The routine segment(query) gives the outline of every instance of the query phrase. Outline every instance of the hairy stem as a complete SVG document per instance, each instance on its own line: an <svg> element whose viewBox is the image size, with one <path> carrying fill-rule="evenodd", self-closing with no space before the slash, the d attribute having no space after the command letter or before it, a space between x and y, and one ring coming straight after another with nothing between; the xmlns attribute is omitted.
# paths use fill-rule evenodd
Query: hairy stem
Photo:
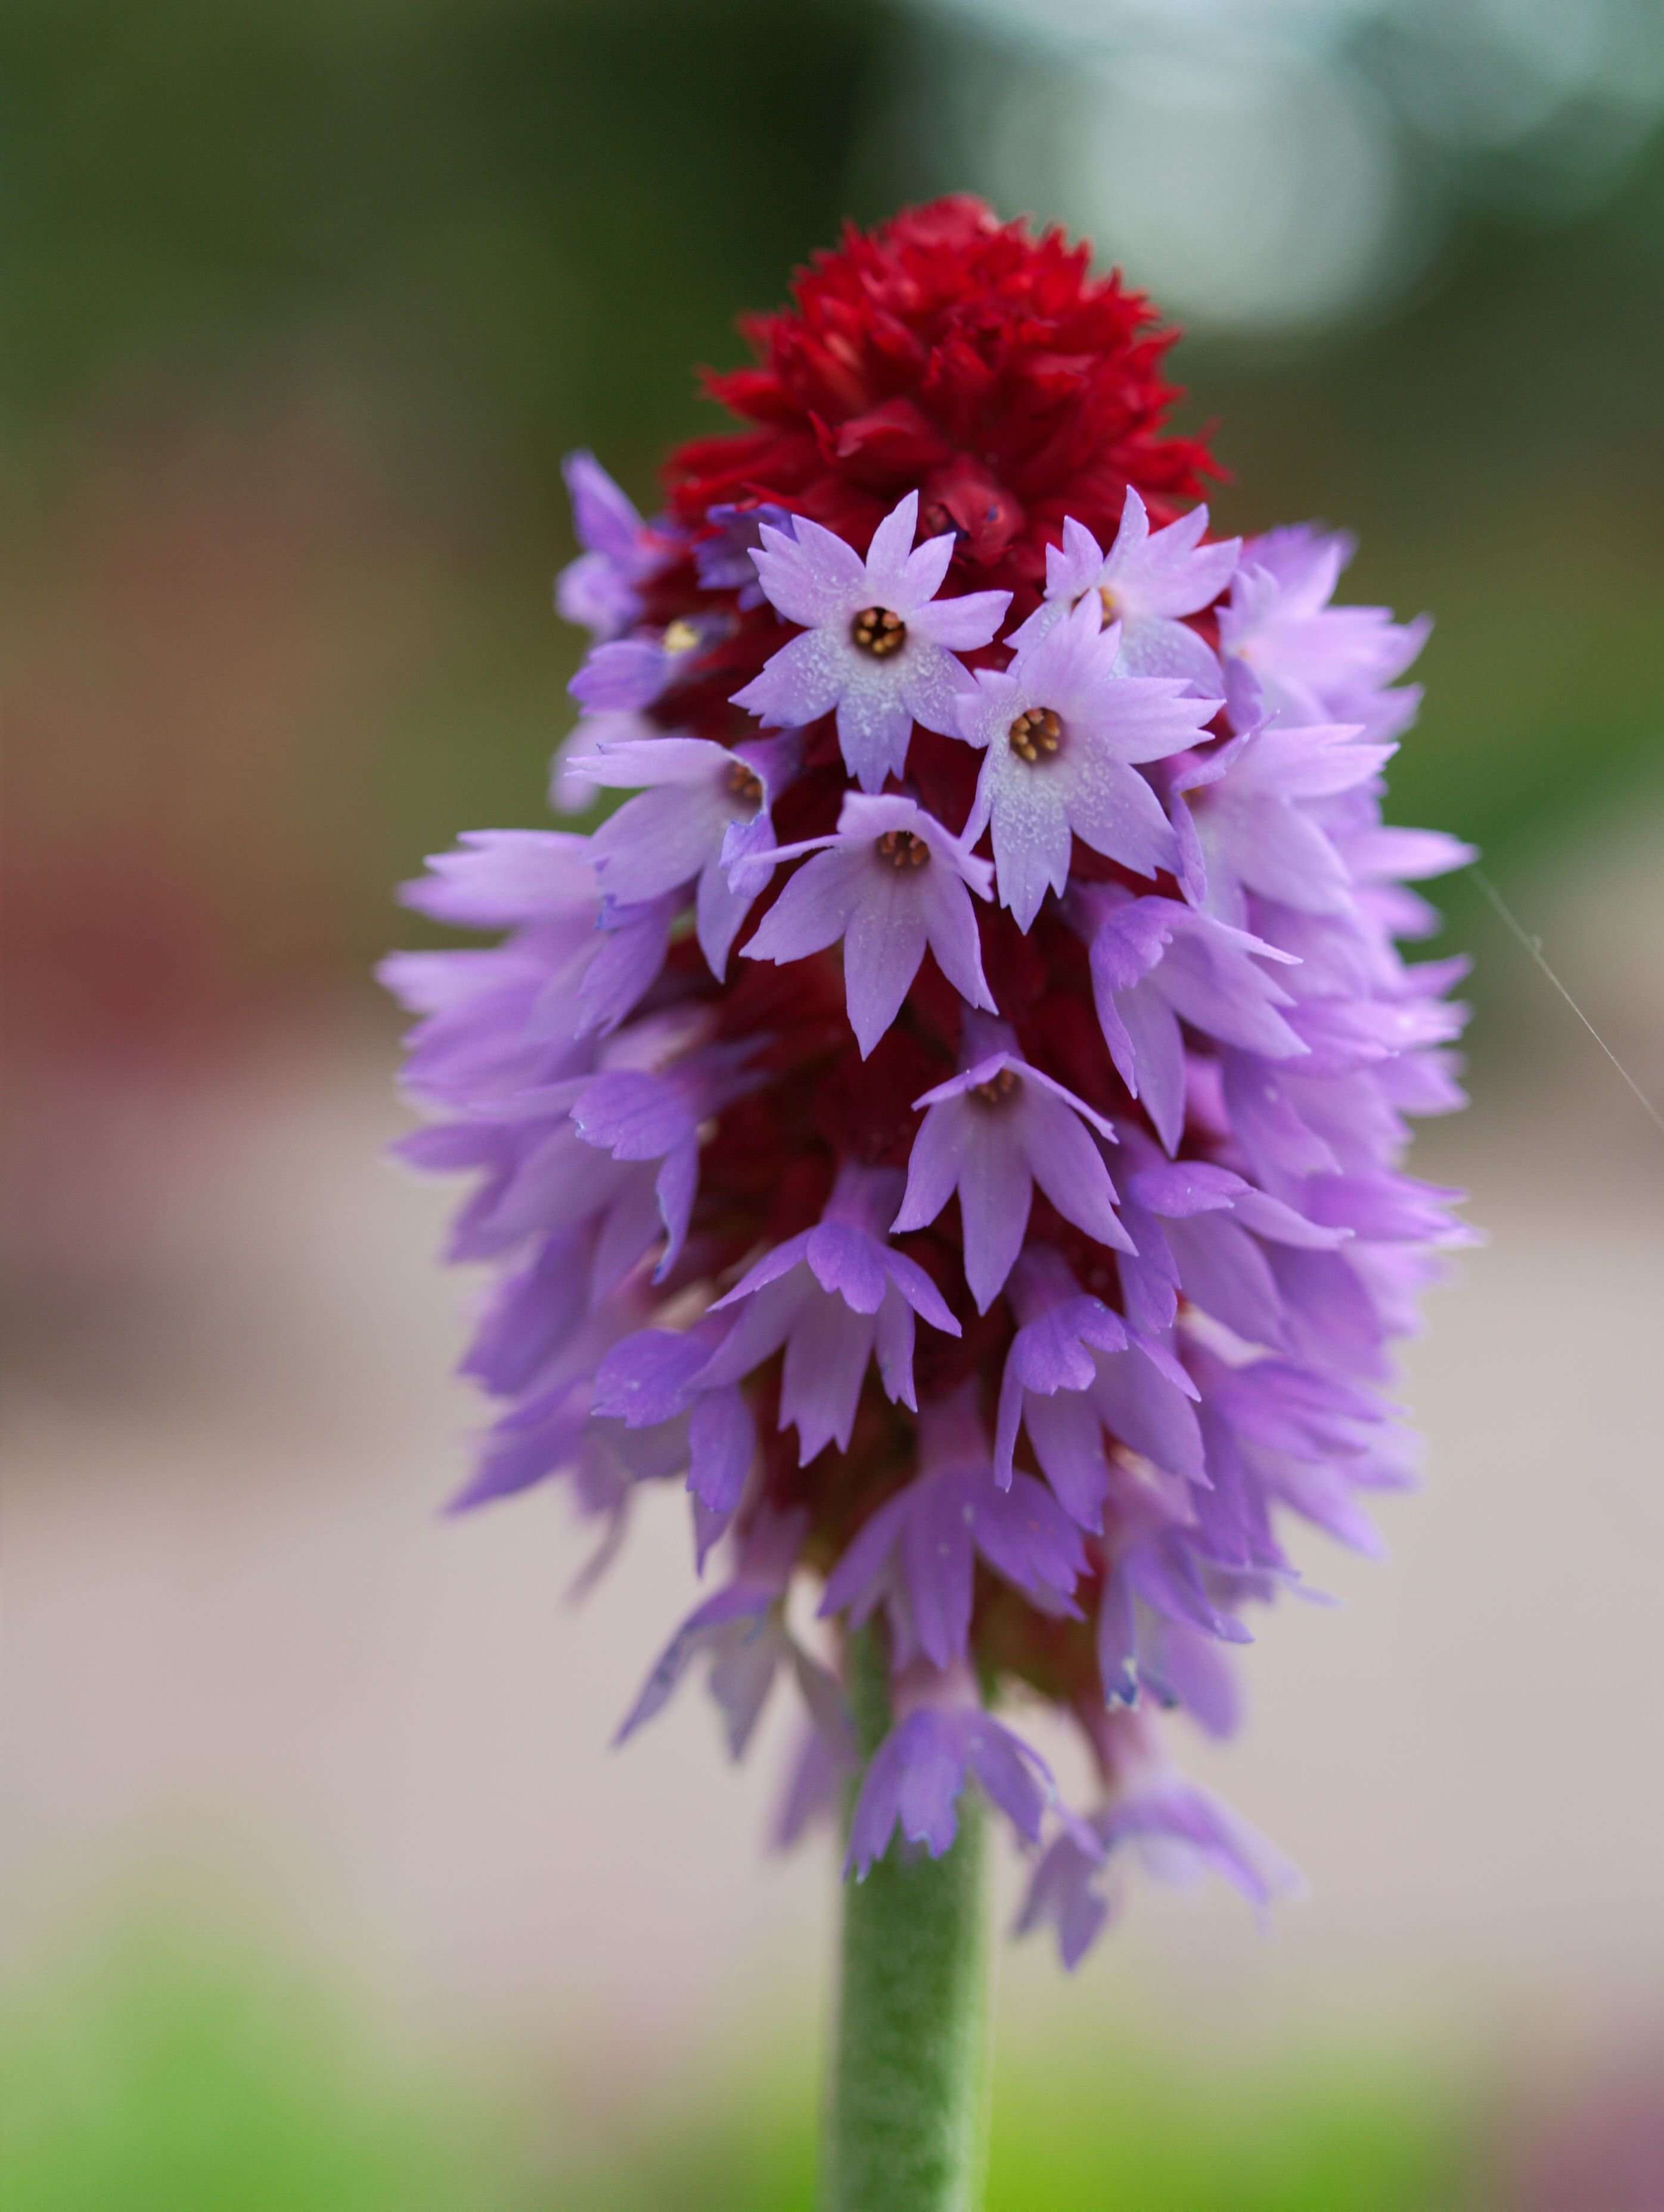
<svg viewBox="0 0 1664 2212"><path fill-rule="evenodd" d="M982 1808L973 1790L960 1798L957 1841L939 1860L903 1850L898 1838L863 1882L844 1885L840 1994L826 2123L822 2194L823 2212L974 2212L980 2195L985 2082L987 1947ZM887 1657L882 1630L869 1626L851 1639L851 1694L863 1759L869 1759L890 1724Z"/></svg>

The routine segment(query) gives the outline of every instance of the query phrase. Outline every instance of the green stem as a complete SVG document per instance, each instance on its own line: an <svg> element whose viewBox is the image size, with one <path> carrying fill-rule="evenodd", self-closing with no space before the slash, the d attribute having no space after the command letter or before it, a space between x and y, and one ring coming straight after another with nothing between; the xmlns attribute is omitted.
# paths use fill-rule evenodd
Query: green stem
<svg viewBox="0 0 1664 2212"><path fill-rule="evenodd" d="M959 1799L959 1832L953 1848L938 1859L902 1851L898 1839L863 1882L844 1884L839 2010L828 2103L822 2194L823 2212L974 2212L980 2195L986 2057L987 1945L982 1807L969 1789ZM851 1697L863 1758L868 1759L890 1723L887 1657L881 1631L868 1627L851 1638Z"/></svg>

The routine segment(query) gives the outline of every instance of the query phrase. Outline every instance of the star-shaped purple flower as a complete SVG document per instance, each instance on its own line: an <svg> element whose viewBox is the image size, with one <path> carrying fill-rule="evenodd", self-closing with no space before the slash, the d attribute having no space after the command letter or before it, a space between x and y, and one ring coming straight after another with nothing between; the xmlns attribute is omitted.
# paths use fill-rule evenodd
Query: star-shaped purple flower
<svg viewBox="0 0 1664 2212"><path fill-rule="evenodd" d="M717 1044L688 1054L659 1070L622 1066L606 1069L578 1091L570 1109L573 1129L583 1143L637 1170L632 1237L640 1240L629 1264L663 1227L666 1248L654 1272L654 1281L663 1281L679 1255L697 1182L701 1124L758 1084L760 1079L745 1068L750 1049Z"/></svg>
<svg viewBox="0 0 1664 2212"><path fill-rule="evenodd" d="M1279 1896L1297 1893L1301 1886L1294 1869L1259 1836L1205 1790L1158 1768L1080 1823L1060 1832L1038 1861L1017 1927L1019 1935L1052 1923L1064 1967L1073 1970L1120 1905L1119 1885L1102 1890L1113 1861L1129 1845L1153 1878L1180 1887L1207 1873L1221 1877L1261 1911Z"/></svg>
<svg viewBox="0 0 1664 2212"><path fill-rule="evenodd" d="M1103 1431L1181 1483L1203 1480L1203 1445L1191 1404L1195 1387L1171 1352L1157 1340L1135 1334L1100 1300L1084 1296L1058 1253L1042 1246L1026 1252L1012 1287L1012 1301L1022 1322L1007 1358L999 1398L994 1463L997 1477L1009 1480L1019 1430L1025 1426L1034 1454L1064 1510L1084 1528L1097 1532L1112 1483Z"/></svg>
<svg viewBox="0 0 1664 2212"><path fill-rule="evenodd" d="M1347 1240L1347 1230L1324 1226L1217 1163L1195 1160L1163 1162L1137 1133L1128 1132L1129 1173L1123 1211L1139 1246L1137 1258L1123 1260L1120 1273L1127 1312L1165 1329L1173 1323L1179 1284L1192 1309L1226 1325L1243 1344L1284 1348L1288 1307L1278 1271L1281 1253L1327 1254Z"/></svg>
<svg viewBox="0 0 1664 2212"><path fill-rule="evenodd" d="M852 1626L860 1626L882 1603L889 1614L895 1666L906 1665L918 1650L940 1668L965 1657L978 1557L1050 1615L1078 1615L1071 1593L1086 1560L1079 1532L1039 1481L1023 1474L997 1483L989 1444L975 1407L975 1384L970 1382L952 1398L928 1407L920 1424L920 1473L866 1522L828 1579L820 1609L823 1617L847 1608Z"/></svg>
<svg viewBox="0 0 1664 2212"><path fill-rule="evenodd" d="M1218 696L1221 687L1218 662L1210 647L1180 618L1209 606L1231 580L1241 550L1240 538L1203 545L1209 513L1205 505L1153 533L1139 492L1128 486L1119 532L1107 556L1090 532L1072 518L1065 518L1062 547L1047 547L1046 601L1009 640L1017 648L1039 641L1084 596L1096 592L1105 620L1120 623L1120 670L1125 676L1181 678L1199 695Z"/></svg>
<svg viewBox="0 0 1664 2212"><path fill-rule="evenodd" d="M1307 803L1337 796L1372 781L1396 748L1393 744L1361 743L1356 725L1291 728L1262 724L1247 730L1208 757L1184 765L1173 778L1174 819L1180 855L1176 869L1188 896L1219 919L1240 929L1247 924L1250 891L1307 915L1345 914L1351 904L1352 887L1346 865Z"/></svg>
<svg viewBox="0 0 1664 2212"><path fill-rule="evenodd" d="M826 1670L801 1650L784 1621L783 1602L803 1529L801 1514L778 1515L764 1508L747 1536L733 1579L687 1616L659 1656L614 1741L621 1744L664 1706L692 1663L702 1654L711 1658L711 1689L723 1715L730 1753L741 1758L780 1671L794 1674L817 1724L834 1733L853 1754L841 1693Z"/></svg>
<svg viewBox="0 0 1664 2212"><path fill-rule="evenodd" d="M1291 995L1255 962L1292 963L1294 957L1179 902L1157 896L1131 897L1118 886L1092 885L1072 897L1071 913L1090 948L1090 972L1100 1025L1113 1060L1133 1097L1141 1099L1169 1153L1176 1152L1186 1108L1186 1066L1181 1022L1228 1043L1274 1060L1297 1056L1308 1049L1278 1009L1291 1003Z"/></svg>
<svg viewBox="0 0 1664 2212"><path fill-rule="evenodd" d="M596 644L567 687L569 693L589 714L634 713L647 708L684 678L710 645L721 635L726 624L720 617L679 617L665 626Z"/></svg>
<svg viewBox="0 0 1664 2212"><path fill-rule="evenodd" d="M1037 1752L982 1709L971 1680L956 1686L959 1695L939 1694L900 1719L881 1743L865 1775L851 1825L846 1868L859 1881L884 1855L898 1824L905 1839L938 1858L951 1846L957 1832L956 1802L972 1775L1028 1844L1038 1841L1047 1807L1056 1802L1056 1787L1050 1769ZM1077 1822L1083 1850L1090 1850L1090 1833Z"/></svg>
<svg viewBox="0 0 1664 2212"><path fill-rule="evenodd" d="M761 879L740 883L732 863L774 848L769 800L793 772L798 750L796 732L730 749L712 742L678 735L628 740L604 746L573 762L573 770L594 786L631 788L638 792L598 828L590 842L602 890L627 905L652 900L696 879L695 923L699 942L714 975L722 978L732 945L756 896Z"/></svg>
<svg viewBox="0 0 1664 2212"><path fill-rule="evenodd" d="M765 523L788 537L794 534L795 521L787 510L766 501L750 507L719 503L707 511L708 534L695 538L693 553L700 585L705 590L736 590L738 607L747 610L762 604L764 595L751 555L761 547L761 528Z"/></svg>
<svg viewBox="0 0 1664 2212"><path fill-rule="evenodd" d="M1297 525L1269 532L1245 545L1229 604L1219 614L1221 653L1253 670L1270 713L1290 725L1342 721L1357 723L1372 739L1396 738L1413 718L1420 696L1419 687L1388 690L1417 657L1431 628L1427 617L1397 624L1385 607L1330 605L1336 586L1356 547L1350 535Z"/></svg>
<svg viewBox="0 0 1664 2212"><path fill-rule="evenodd" d="M969 679L956 653L989 643L1009 603L1009 592L982 592L937 599L956 539L950 532L914 550L918 493L910 491L876 530L865 561L837 535L802 517L794 519L793 536L763 524L755 563L763 591L779 613L804 628L733 699L771 726L807 725L835 709L845 764L865 793L880 793L888 775L903 771L913 723L944 734L953 732L953 702Z"/></svg>
<svg viewBox="0 0 1664 2212"><path fill-rule="evenodd" d="M913 1146L904 1200L892 1226L898 1231L920 1229L934 1220L957 1188L961 1212L966 1278L980 1311L986 1312L1008 1278L1023 1242L1035 1182L1060 1213L1103 1245L1132 1249L1114 1210L1115 1192L1092 1133L1114 1141L1113 1125L1057 1081L1017 1055L1013 1035L1004 1024L969 1018L966 1030L987 1048L963 1072L913 1102L928 1111Z"/></svg>
<svg viewBox="0 0 1664 2212"><path fill-rule="evenodd" d="M974 842L991 823L999 897L1026 931L1048 889L1060 893L1067 882L1072 835L1103 854L1146 875L1177 866L1177 842L1155 793L1134 763L1161 758L1195 744L1220 702L1191 696L1184 680L1118 676L1120 633L1117 624L1102 629L1096 598L1088 597L1000 672L978 671L973 690L956 702L956 734L986 754L975 805L964 835Z"/></svg>
<svg viewBox="0 0 1664 2212"><path fill-rule="evenodd" d="M595 1371L592 1411L667 1455L671 1474L684 1465L693 1506L696 1560L701 1571L711 1547L731 1524L757 1455L754 1415L741 1389L735 1384L701 1390L696 1378L726 1333L723 1323L707 1316L683 1331L639 1328L611 1347Z"/></svg>
<svg viewBox="0 0 1664 2212"><path fill-rule="evenodd" d="M969 894L988 899L993 870L908 797L851 793L845 796L835 835L762 854L732 870L737 892L751 896L768 868L803 854L812 855L793 877L746 947L744 957L782 963L800 959L842 939L847 1000L852 1025L864 1058L889 1030L928 948L944 975L968 1003L993 1013L996 1009L983 974L977 924Z"/></svg>
<svg viewBox="0 0 1664 2212"><path fill-rule="evenodd" d="M875 1351L886 1395L916 1410L913 1367L916 1316L956 1338L961 1328L925 1269L887 1243L884 1225L901 1179L894 1171L844 1166L819 1224L780 1244L757 1262L711 1311L739 1309L735 1327L695 1380L701 1389L738 1382L784 1345L779 1425L798 1426L800 1464L807 1465L829 1442L847 1449L869 1361Z"/></svg>
<svg viewBox="0 0 1664 2212"><path fill-rule="evenodd" d="M562 466L572 506L575 533L584 551L562 571L556 586L556 610L568 620L587 629L598 639L614 639L638 621L642 609L639 587L664 568L677 551L677 539L667 528L645 524L633 502L589 453L580 451L568 455Z"/></svg>

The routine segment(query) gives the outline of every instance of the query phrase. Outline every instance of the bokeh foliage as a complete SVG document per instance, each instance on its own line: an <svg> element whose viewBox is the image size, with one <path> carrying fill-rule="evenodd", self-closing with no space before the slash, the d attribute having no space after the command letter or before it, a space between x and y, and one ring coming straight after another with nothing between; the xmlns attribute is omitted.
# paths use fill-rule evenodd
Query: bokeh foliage
<svg viewBox="0 0 1664 2212"><path fill-rule="evenodd" d="M790 267L860 204L875 174L910 188L906 129L878 165L865 156L897 40L952 36L945 22L890 4L659 0L161 0L138 14L104 0L16 0L0 23L0 202L8 234L0 402L20 542L31 542L27 630L99 627L76 598L95 563L84 521L142 460L149 471L123 514L140 538L197 499L204 452L258 537L272 485L242 485L234 465L284 419L326 420L329 432L267 468L285 485L344 481L343 449L367 487L355 507L278 518L327 574L316 606L273 617L313 633L331 618L367 672L326 682L292 715L294 770L279 805L266 785L228 799L220 838L288 841L270 869L208 884L237 959L351 976L389 932L385 885L468 822L537 819L544 759L569 719L561 689L574 649L549 614L547 579L568 547L558 461L571 445L591 444L645 498L664 445L707 419L692 365L736 358L735 313L779 300ZM1655 680L1664 507L1664 158L1655 148L1606 204L1550 228L1493 197L1455 233L1414 296L1345 328L1279 342L1190 340L1176 361L1234 477L1216 504L1231 527L1316 513L1360 531L1354 591L1439 617L1424 665L1430 706L1394 770L1394 812L1460 829L1498 856L1569 841L1576 819L1664 757ZM167 603L173 661L199 672L224 624L193 577ZM124 760L137 745L116 701L84 711L82 756ZM206 714L235 757L242 702L228 663ZM281 906L270 886L305 866L304 899ZM914 189L938 183L921 150Z"/></svg>
<svg viewBox="0 0 1664 2212"><path fill-rule="evenodd" d="M774 2059L740 2051L720 2091L690 2089L599 2130L562 2092L558 2061L535 2083L519 2052L495 2088L483 2066L469 2079L437 2055L404 2050L293 1964L184 1921L141 1915L82 1958L40 1977L0 2017L0 2172L9 2212L810 2212L813 2203L813 2084ZM1435 2053L1292 2051L1209 2075L1205 2061L1105 2042L1043 2070L1013 2050L999 2064L986 2212L1438 2212L1471 2200L1479 2174L1471 2081L1440 2071Z"/></svg>

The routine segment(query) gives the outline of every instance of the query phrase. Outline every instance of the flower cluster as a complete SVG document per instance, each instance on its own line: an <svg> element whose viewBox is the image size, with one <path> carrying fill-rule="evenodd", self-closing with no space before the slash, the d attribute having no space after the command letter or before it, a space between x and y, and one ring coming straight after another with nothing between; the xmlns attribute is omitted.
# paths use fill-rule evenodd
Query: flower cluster
<svg viewBox="0 0 1664 2212"><path fill-rule="evenodd" d="M1349 547L1316 527L1220 541L1194 498L1205 453L1162 433L1161 334L1141 299L1090 275L1084 252L954 199L847 240L799 281L797 308L755 327L761 362L714 386L753 426L675 454L665 516L647 523L586 455L569 465L581 555L558 593L595 642L571 689L582 711L556 769L558 805L630 792L596 830L479 832L435 860L406 899L438 921L505 933L495 948L399 955L386 979L415 1015L407 1085L434 1117L402 1147L419 1166L474 1176L449 1252L497 1274L465 1370L502 1404L459 1505L561 1478L610 1553L647 1484L686 1486L698 1564L726 1559L716 1590L675 1632L625 1724L633 1729L701 1662L738 1754L779 1676L797 1686L805 1741L782 1817L788 1835L831 1800L853 1753L838 1675L845 1631L883 1622L895 1723L865 1770L848 1840L857 1876L891 1843L943 1851L974 1784L1037 1855L1023 1924L1049 1923L1072 1964L1110 1911L1129 1857L1167 1875L1214 1870L1261 1904L1287 1877L1268 1849L1169 1765L1156 1723L1171 1708L1216 1736L1236 1723L1229 1650L1297 1572L1283 1544L1290 1516L1369 1549L1368 1498L1410 1480L1412 1445L1387 1398L1388 1351L1458 1230L1446 1193L1399 1172L1409 1116L1454 1108L1453 964L1400 956L1436 919L1410 884L1467 857L1451 838L1382 826L1382 770L1416 706L1400 677L1423 632L1330 599ZM1025 1692L1072 1718L1096 1779L1094 1802L1074 1811L1008 1717ZM838 1630L805 1640L802 1587Z"/></svg>

